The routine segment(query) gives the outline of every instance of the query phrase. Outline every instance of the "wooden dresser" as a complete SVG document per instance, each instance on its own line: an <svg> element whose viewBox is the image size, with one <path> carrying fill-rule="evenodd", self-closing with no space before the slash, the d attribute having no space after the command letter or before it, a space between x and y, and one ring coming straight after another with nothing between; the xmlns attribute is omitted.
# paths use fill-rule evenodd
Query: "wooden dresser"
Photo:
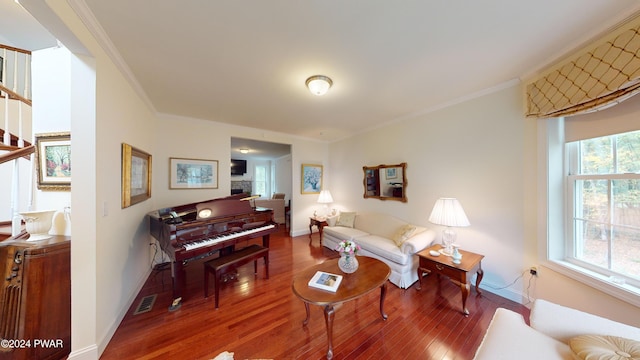
<svg viewBox="0 0 640 360"><path fill-rule="evenodd" d="M70 237L55 235L48 239L31 242L23 240L29 235L24 235L8 239L0 242L0 268L2 285L0 289L0 359L64 359L70 353L71 343Z"/></svg>

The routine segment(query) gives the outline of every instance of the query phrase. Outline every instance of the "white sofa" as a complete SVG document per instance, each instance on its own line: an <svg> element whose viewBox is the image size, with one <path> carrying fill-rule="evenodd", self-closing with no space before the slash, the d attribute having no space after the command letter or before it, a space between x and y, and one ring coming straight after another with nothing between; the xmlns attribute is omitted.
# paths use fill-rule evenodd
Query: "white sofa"
<svg viewBox="0 0 640 360"><path fill-rule="evenodd" d="M379 259L389 265L391 269L390 281L401 288L408 288L418 279L417 275L418 259L416 253L431 245L435 237L435 233L433 230L407 223L407 222L386 214L376 213L341 213L340 215L327 219L328 226L323 227L322 245L331 249L335 250L339 242L343 240L354 240L362 249L358 254ZM346 216L345 214L355 215L353 222L349 225L339 220ZM399 247L394 240L394 236L401 243ZM399 240L400 234L409 235ZM406 231L413 227L414 231Z"/></svg>
<svg viewBox="0 0 640 360"><path fill-rule="evenodd" d="M503 308L497 309L481 343L475 354L474 360L494 360L507 359L530 360L578 359L585 358L586 346L574 358L574 350L583 345L574 338L585 335L605 335L640 341L640 329L591 314L563 306L544 300L538 299L533 304L530 315L530 327L526 324L524 318L519 314ZM606 357L606 354L613 354L615 349L607 348L593 342L588 349L590 353L588 359L612 359L616 357Z"/></svg>

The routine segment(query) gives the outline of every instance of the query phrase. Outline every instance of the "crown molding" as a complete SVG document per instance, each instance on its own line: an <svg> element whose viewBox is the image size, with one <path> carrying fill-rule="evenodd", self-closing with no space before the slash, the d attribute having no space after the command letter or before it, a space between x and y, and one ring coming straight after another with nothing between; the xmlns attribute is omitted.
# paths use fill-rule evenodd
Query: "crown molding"
<svg viewBox="0 0 640 360"><path fill-rule="evenodd" d="M107 55L131 85L134 90L153 113L157 115L157 110L141 85L123 58L118 50L84 0L67 0L70 6L78 16L82 22L95 39L100 47L104 50Z"/></svg>

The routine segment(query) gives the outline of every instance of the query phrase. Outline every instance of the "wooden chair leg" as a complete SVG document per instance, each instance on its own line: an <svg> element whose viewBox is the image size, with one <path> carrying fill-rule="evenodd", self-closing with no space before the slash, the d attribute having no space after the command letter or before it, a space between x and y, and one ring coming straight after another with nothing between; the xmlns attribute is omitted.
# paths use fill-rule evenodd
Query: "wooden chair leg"
<svg viewBox="0 0 640 360"><path fill-rule="evenodd" d="M209 278L209 272L206 266L204 268L204 290L205 298L209 297L208 296Z"/></svg>
<svg viewBox="0 0 640 360"><path fill-rule="evenodd" d="M216 274L214 282L215 290L214 288L215 298L215 308L218 309L219 305L219 293L220 285L222 274L220 273L218 274Z"/></svg>

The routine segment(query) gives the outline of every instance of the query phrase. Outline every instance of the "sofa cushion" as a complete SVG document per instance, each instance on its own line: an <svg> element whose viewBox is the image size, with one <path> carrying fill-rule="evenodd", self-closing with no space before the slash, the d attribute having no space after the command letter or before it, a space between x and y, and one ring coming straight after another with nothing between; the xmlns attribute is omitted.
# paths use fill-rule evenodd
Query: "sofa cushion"
<svg viewBox="0 0 640 360"><path fill-rule="evenodd" d="M640 342L633 340L615 336L595 335L583 335L570 339L569 346L578 359L591 360L589 359L608 360L640 360Z"/></svg>
<svg viewBox="0 0 640 360"><path fill-rule="evenodd" d="M414 234L416 230L416 226L410 224L406 224L397 229L397 230L392 239L397 246L401 248L402 244Z"/></svg>
<svg viewBox="0 0 640 360"><path fill-rule="evenodd" d="M363 231L354 228L348 227L336 226L334 227L324 227L323 230L324 234L330 235L340 240L353 240L359 237L370 235Z"/></svg>
<svg viewBox="0 0 640 360"><path fill-rule="evenodd" d="M383 257L389 260L402 265L408 264L412 259L412 255L402 253L399 247L394 244L390 239L375 235L366 235L368 236L363 236L354 240L361 248L379 256Z"/></svg>
<svg viewBox="0 0 640 360"><path fill-rule="evenodd" d="M341 212L337 219L336 226L340 226L352 228L354 227L354 223L356 215L356 213L354 212Z"/></svg>

